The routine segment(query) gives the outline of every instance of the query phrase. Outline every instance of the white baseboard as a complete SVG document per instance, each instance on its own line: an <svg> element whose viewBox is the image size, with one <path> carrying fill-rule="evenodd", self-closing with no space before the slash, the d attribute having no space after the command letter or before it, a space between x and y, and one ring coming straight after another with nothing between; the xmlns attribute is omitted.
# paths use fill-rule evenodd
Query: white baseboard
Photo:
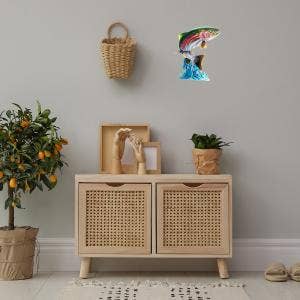
<svg viewBox="0 0 300 300"><path fill-rule="evenodd" d="M229 260L230 270L237 271L263 271L266 266L271 262L276 261L280 261L284 263L288 266L300 260L300 239L235 239L233 243L233 258ZM178 259L156 258L158 259L126 258L101 258L93 260L93 269L101 271L198 271L202 270L205 271L216 270L215 260L209 259ZM39 238L40 248L40 271L79 271L80 260L75 254L74 239L70 238Z"/></svg>

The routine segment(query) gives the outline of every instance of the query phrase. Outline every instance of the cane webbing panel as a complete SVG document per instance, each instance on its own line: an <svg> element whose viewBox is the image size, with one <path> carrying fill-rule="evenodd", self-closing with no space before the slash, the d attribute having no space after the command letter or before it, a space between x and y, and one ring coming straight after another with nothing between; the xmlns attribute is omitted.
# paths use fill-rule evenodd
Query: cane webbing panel
<svg viewBox="0 0 300 300"><path fill-rule="evenodd" d="M163 217L163 231L164 236L163 243L164 246L220 246L221 242L221 235L220 226L221 218L220 191L211 191L207 192L203 191L172 191L168 190L164 192L163 208L164 212Z"/></svg>
<svg viewBox="0 0 300 300"><path fill-rule="evenodd" d="M84 247L91 248L106 249L105 253L118 252L118 249L134 248L142 250L148 248L148 237L147 230L149 221L148 218L148 201L150 200L148 196L148 187L142 188L146 185L139 185L136 189L130 185L126 185L119 187L113 187L102 184L95 184L86 189L82 194L85 202L84 209L85 216L84 220L85 224L84 241Z"/></svg>
<svg viewBox="0 0 300 300"><path fill-rule="evenodd" d="M160 241L160 250L167 249L177 249L183 253L190 252L197 252L197 249L216 249L224 247L224 227L228 220L224 220L224 193L223 189L217 186L214 188L209 187L191 188L181 185L166 187L162 185L159 196L158 215L159 215Z"/></svg>

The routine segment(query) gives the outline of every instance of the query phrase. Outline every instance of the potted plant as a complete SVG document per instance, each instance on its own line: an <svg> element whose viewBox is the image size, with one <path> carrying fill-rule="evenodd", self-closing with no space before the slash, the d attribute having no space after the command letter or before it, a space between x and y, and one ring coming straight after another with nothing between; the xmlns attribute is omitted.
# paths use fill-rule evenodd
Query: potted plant
<svg viewBox="0 0 300 300"><path fill-rule="evenodd" d="M215 134L207 135L209 134L202 135L194 133L191 139L195 147L192 152L193 156L193 160L195 165L195 169L197 174L205 175L214 174L219 174L219 163L220 157L222 153L222 148L229 145L233 142L224 142L221 137L217 137Z"/></svg>
<svg viewBox="0 0 300 300"><path fill-rule="evenodd" d="M11 280L31 278L33 273L33 260L35 248L36 237L38 232L38 228L33 228L29 226L15 227L14 216L14 212L15 208L22 209L21 200L22 193L31 193L37 188L42 191L44 185L50 190L56 186L57 180L56 173L57 169L62 169L65 164L61 152L64 144L68 143L66 139L62 138L58 133L58 128L55 124L57 118L50 116L51 112L48 108L42 111L39 102L36 116L33 116L31 110L14 103L14 109L3 111L0 115L0 190L7 189L7 196L4 203L5 209L8 209L8 226L0 227L0 279Z"/></svg>

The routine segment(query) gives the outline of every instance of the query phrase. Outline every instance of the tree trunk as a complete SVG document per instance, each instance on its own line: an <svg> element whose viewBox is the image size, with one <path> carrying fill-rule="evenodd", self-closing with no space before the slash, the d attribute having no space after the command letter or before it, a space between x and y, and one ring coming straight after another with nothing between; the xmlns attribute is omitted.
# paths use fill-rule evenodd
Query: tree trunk
<svg viewBox="0 0 300 300"><path fill-rule="evenodd" d="M9 230L14 230L15 227L14 222L14 207L10 205L9 208L9 225L8 223ZM13 198L14 194L14 190L10 188L8 188L8 196L11 198Z"/></svg>

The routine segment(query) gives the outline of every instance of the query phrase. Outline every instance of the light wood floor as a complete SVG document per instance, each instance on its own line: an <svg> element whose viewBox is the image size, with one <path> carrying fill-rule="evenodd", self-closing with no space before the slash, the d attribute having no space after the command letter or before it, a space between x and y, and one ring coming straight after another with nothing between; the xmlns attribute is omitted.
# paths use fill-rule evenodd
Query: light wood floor
<svg viewBox="0 0 300 300"><path fill-rule="evenodd" d="M72 272L55 272L53 273L41 273L30 280L9 282L4 281L0 281L0 299L11 300L54 300L58 299L62 289L71 281L78 276L78 273ZM271 283L264 280L262 273L254 272L237 272L232 274L230 281L244 283L246 291L252 300L300 300L300 283L292 281L281 283ZM100 280L107 281L125 282L133 280L157 280L173 282L190 282L211 283L220 281L215 273L181 272L128 272L124 273L116 272L112 273L107 272L103 273L97 273L96 278Z"/></svg>

